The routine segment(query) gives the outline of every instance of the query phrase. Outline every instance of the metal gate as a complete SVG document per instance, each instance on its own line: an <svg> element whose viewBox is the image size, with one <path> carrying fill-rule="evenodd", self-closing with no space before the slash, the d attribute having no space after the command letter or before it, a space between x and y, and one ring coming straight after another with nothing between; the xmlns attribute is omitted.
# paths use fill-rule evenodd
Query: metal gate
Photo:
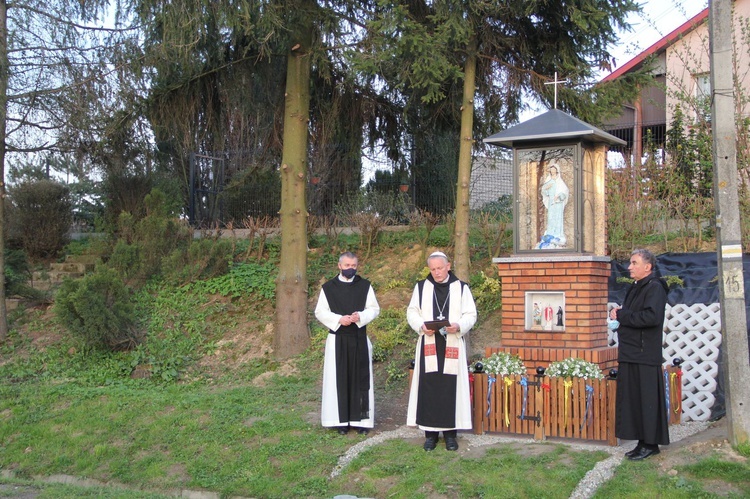
<svg viewBox="0 0 750 499"><path fill-rule="evenodd" d="M221 193L224 187L225 167L225 162L224 158L191 153L190 160L190 186L189 209L189 222L195 227L213 227L221 222L222 212L222 204Z"/></svg>

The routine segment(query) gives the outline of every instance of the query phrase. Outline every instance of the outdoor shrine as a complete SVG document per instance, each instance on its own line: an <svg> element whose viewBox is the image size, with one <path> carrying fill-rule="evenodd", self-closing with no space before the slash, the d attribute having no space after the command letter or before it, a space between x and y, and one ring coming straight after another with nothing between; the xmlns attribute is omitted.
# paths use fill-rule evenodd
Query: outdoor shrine
<svg viewBox="0 0 750 499"><path fill-rule="evenodd" d="M607 254L605 173L607 152L610 145L625 144L622 140L559 110L553 109L537 117L484 139L486 143L512 149L514 174L513 201L514 252L510 257L494 259L502 285L502 337L497 349L488 349L487 355L498 349L519 355L529 370L571 357L581 358L607 369L616 366L617 348L609 345L606 321L610 259Z"/></svg>
<svg viewBox="0 0 750 499"><path fill-rule="evenodd" d="M476 433L488 431L528 434L539 440L551 436L605 441L615 446L614 421L615 380L553 377L545 376L545 368L553 362L572 358L583 359L606 371L616 366L617 348L608 343L607 320L608 282L611 261L607 253L605 172L608 147L624 141L554 108L542 115L485 139L486 143L513 149L513 255L494 259L502 285L502 336L497 347L487 348L486 357L500 351L519 356L527 370L525 374L501 375L491 372L476 372L473 376L473 426Z"/></svg>

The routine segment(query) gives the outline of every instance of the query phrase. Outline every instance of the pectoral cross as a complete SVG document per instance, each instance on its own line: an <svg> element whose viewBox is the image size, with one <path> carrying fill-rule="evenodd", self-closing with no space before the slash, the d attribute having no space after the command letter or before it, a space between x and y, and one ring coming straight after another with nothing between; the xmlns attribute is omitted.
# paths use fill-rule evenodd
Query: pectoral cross
<svg viewBox="0 0 750 499"><path fill-rule="evenodd" d="M564 80L558 81L557 76L558 78L558 74L556 71L554 74L554 81L550 82L545 82L544 85L554 85L554 109L558 108L557 107L557 85L560 84L564 83L568 83L568 80Z"/></svg>

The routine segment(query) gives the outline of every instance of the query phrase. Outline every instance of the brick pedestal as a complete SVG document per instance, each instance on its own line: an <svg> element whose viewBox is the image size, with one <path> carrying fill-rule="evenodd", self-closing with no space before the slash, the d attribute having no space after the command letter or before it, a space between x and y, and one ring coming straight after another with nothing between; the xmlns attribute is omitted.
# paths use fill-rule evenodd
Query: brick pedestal
<svg viewBox="0 0 750 499"><path fill-rule="evenodd" d="M499 348L487 348L487 355L500 350L518 354L528 368L532 370L539 366L548 366L550 362L561 360L570 357L578 357L597 364L604 370L616 366L617 348L607 346L607 328L606 323L610 261L609 257L579 255L557 256L546 256L513 257L494 259L502 285L502 338ZM529 314L526 298L528 292L534 293L547 292L564 292L565 320L564 330L549 330L527 329Z"/></svg>

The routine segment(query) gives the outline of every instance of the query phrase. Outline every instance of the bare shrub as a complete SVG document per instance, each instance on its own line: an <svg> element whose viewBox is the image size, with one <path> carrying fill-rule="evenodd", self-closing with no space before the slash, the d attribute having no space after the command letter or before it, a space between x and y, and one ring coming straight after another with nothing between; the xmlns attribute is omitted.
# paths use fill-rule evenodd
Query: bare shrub
<svg viewBox="0 0 750 499"><path fill-rule="evenodd" d="M344 227L341 225L337 216L335 215L318 217L318 223L324 234L326 247L331 250L338 250L338 239Z"/></svg>
<svg viewBox="0 0 750 499"><path fill-rule="evenodd" d="M250 260L255 253L256 262L262 259L266 243L269 233L278 228L278 219L269 215L263 215L257 217L249 216L242 220L242 227L248 230L247 238L248 240L248 246L245 255L245 260Z"/></svg>
<svg viewBox="0 0 750 499"><path fill-rule="evenodd" d="M613 258L618 259L627 258L634 247L638 246L644 234L653 234L660 216L658 204L652 202L644 188L647 178L643 169L639 168L625 168L618 170L607 170L607 227L610 253Z"/></svg>
<svg viewBox="0 0 750 499"><path fill-rule="evenodd" d="M341 204L336 206L335 210L340 220L345 224L359 229L360 247L365 249L364 259L368 257L373 246L377 244L378 237L383 228L391 223L393 219L392 214L398 212L405 206L402 199L387 192L370 191L363 192Z"/></svg>
<svg viewBox="0 0 750 499"><path fill-rule="evenodd" d="M513 231L507 229L507 225L512 221L512 214L487 212L480 212L475 217L475 223L478 228L480 236L486 248L490 258L494 258L500 255L504 249L512 248L512 241Z"/></svg>
<svg viewBox="0 0 750 499"><path fill-rule="evenodd" d="M440 222L440 216L434 214L426 210L419 208L417 208L409 214L409 225L414 232L419 234L422 251L421 260L425 260L426 256L427 246L430 236Z"/></svg>
<svg viewBox="0 0 750 499"><path fill-rule="evenodd" d="M381 216L378 213L368 212L351 213L349 217L351 225L359 228L359 240L360 248L364 248L365 252L363 258L366 259L369 257L372 247L377 244L379 234L382 230L389 222L388 218Z"/></svg>

